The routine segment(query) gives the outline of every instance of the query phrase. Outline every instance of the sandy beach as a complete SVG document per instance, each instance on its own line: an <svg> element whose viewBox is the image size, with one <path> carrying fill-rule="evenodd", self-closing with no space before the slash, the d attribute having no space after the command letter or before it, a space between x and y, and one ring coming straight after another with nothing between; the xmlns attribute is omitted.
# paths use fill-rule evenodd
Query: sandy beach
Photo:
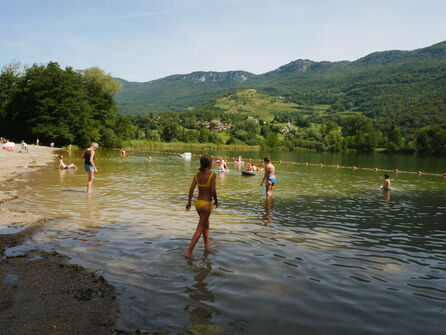
<svg viewBox="0 0 446 335"><path fill-rule="evenodd" d="M114 288L101 277L77 265L69 264L67 258L57 253L38 250L32 250L8 256L8 248L21 244L44 226L46 219L43 213L34 213L8 209L8 201L20 198L20 190L4 191L10 180L20 181L28 171L33 171L35 167L45 167L52 163L56 164L56 154L59 149L42 146L29 146L29 153L11 152L0 149L0 308L0 334L116 334L115 326L117 307Z"/></svg>
<svg viewBox="0 0 446 335"><path fill-rule="evenodd" d="M29 145L29 153L20 153L18 149L21 145L16 145L17 147L16 151L12 152L0 149L0 185L6 182L11 178L20 178L20 175L29 170L29 168L46 166L49 162L55 161L57 148L53 148L44 146L39 146Z"/></svg>

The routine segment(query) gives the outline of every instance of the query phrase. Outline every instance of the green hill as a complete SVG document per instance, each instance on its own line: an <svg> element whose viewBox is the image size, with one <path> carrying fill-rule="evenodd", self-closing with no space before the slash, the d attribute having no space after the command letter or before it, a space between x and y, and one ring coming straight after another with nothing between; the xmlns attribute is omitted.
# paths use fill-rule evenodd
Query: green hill
<svg viewBox="0 0 446 335"><path fill-rule="evenodd" d="M173 75L160 79L143 83L131 82L118 78L122 85L123 89L121 93L116 96L119 112L123 114L144 114L148 112L171 111L182 111L186 108L192 106L196 106L205 102L216 95L230 92L255 75L248 72L240 71L230 71L228 72L196 72L186 75Z"/></svg>
<svg viewBox="0 0 446 335"><path fill-rule="evenodd" d="M276 113L297 112L299 107L297 104L289 102L285 102L283 98L279 97L272 97L266 94L259 92L255 89L242 89L235 92L218 97L210 101L210 103L205 105L206 107L226 113L238 113L243 115L261 118L267 121L272 121Z"/></svg>
<svg viewBox="0 0 446 335"><path fill-rule="evenodd" d="M355 113L360 113L379 122L392 122L404 128L417 128L446 121L446 42L442 42L429 47L410 51L401 51L395 50L372 53L355 61L327 62L314 62L310 60L297 60L282 66L275 70L259 75L241 71L217 72L196 72L186 75L176 75L144 83L134 83L121 80L123 87L122 93L117 96L119 113L128 114L143 114L147 112L172 111L183 111L191 107L198 107L216 96L232 93L237 90L251 88L274 97L281 96L283 102L293 103L300 106L329 106L325 108L315 108L326 112L318 114L335 119L340 115ZM243 108L236 107L238 112L259 108L254 105L244 104ZM228 106L222 102L220 107L224 109Z"/></svg>

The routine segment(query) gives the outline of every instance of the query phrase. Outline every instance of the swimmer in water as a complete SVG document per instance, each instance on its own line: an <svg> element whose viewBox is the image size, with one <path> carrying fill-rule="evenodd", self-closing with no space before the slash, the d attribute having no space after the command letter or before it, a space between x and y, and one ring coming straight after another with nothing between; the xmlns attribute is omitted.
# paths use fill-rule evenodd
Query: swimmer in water
<svg viewBox="0 0 446 335"><path fill-rule="evenodd" d="M270 197L272 196L272 192L277 180L275 174L275 166L271 163L271 159L269 157L265 157L264 159L265 165L265 171L264 176L260 185L261 187L265 181L266 192L266 196Z"/></svg>
<svg viewBox="0 0 446 335"><path fill-rule="evenodd" d="M219 168L218 166L218 171L221 172L226 172L228 170L227 165L224 159L220 158L218 162Z"/></svg>
<svg viewBox="0 0 446 335"><path fill-rule="evenodd" d="M385 191L390 191L391 189L391 183L390 176L387 174L385 174L384 177L384 182L382 186L380 186L381 189Z"/></svg>
<svg viewBox="0 0 446 335"><path fill-rule="evenodd" d="M124 158L125 156L126 158L126 152L124 148L121 148L120 151L120 156Z"/></svg>
<svg viewBox="0 0 446 335"><path fill-rule="evenodd" d="M73 164L65 164L63 159L64 159L63 155L60 155L59 158L59 169L77 169L77 166Z"/></svg>
<svg viewBox="0 0 446 335"><path fill-rule="evenodd" d="M211 171L212 163L211 157L207 156L201 156L200 161L200 170L194 177L191 184L188 197L188 201L186 205L186 210L189 211L191 207L191 203L195 187L198 186L198 197L195 203L196 210L199 215L199 221L195 232L192 238L189 246L184 255L187 258L191 258L193 250L201 235L203 235L206 250L210 248L209 233L209 217L214 207L218 208L218 202L216 188L216 177L215 173ZM212 199L214 199L214 205L212 203Z"/></svg>

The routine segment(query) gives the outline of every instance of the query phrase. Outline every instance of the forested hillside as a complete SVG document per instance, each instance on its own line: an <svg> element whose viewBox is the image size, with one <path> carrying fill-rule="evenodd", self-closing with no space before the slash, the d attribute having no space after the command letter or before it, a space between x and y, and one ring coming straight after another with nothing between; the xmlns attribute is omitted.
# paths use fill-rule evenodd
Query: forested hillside
<svg viewBox="0 0 446 335"><path fill-rule="evenodd" d="M84 146L92 141L98 141L105 147L115 147L127 140L147 142L169 142L230 144L289 149L369 151L380 150L404 152L446 153L446 41L430 47L413 51L390 51L374 53L352 62L315 62L308 60L297 60L261 75L241 71L217 72L195 72L188 75L176 75L145 83L133 83L122 80L117 81L97 68L76 71L69 67L61 69L57 63L51 62L46 65L33 65L20 72L15 64L5 65L0 74L0 134L17 141L23 139L30 141L38 137L45 142L54 141L59 145L74 143Z"/></svg>
<svg viewBox="0 0 446 335"><path fill-rule="evenodd" d="M144 114L148 112L173 111L184 111L185 107L194 106L203 103L216 95L231 91L242 83L255 75L242 71L230 71L228 72L196 72L186 75L175 75L144 83L129 82L122 79L118 79L121 83L123 88L122 92L116 96L118 103L120 113L125 114Z"/></svg>
<svg viewBox="0 0 446 335"><path fill-rule="evenodd" d="M134 114L165 111L194 112L195 116L204 119L231 119L230 113L237 113L245 118L254 117L271 124L270 130L274 133L287 132L283 137L279 136L277 140L290 149L301 147L319 150L350 150L371 151L379 147L394 151L442 153L446 151L446 41L429 47L412 51L392 51L376 52L352 62L314 62L310 60L296 60L277 69L260 75L237 71L224 73L204 72L173 76L146 83L124 83L124 90L117 97L119 112ZM263 141L257 136L236 136L234 138L247 143L256 143ZM297 128L289 132L281 128L288 120Z"/></svg>
<svg viewBox="0 0 446 335"><path fill-rule="evenodd" d="M371 117L391 114L394 119L404 118L402 126L414 125L419 126L428 124L428 119L435 123L444 120L446 88L446 41L427 48L411 51L394 51L376 52L352 62L313 62L309 60L297 60L264 74L256 75L240 71L222 73L217 77L215 72L197 72L187 75L176 75L145 83L134 83L123 81L123 91L116 96L119 112L126 114L140 114L167 110L182 111L189 107L196 107L206 102L212 97L243 88L254 88L274 96L282 96L295 103L313 105L328 104L333 112L348 110L360 112Z"/></svg>

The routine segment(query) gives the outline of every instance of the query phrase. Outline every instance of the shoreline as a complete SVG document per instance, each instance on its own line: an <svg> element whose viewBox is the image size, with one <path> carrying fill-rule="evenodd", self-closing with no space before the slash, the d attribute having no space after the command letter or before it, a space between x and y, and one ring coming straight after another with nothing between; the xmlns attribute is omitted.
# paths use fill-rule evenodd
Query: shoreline
<svg viewBox="0 0 446 335"><path fill-rule="evenodd" d="M17 190L5 191L4 187L13 179L24 184L26 174L36 168L46 167L52 162L56 163L58 148L30 145L28 153L10 152L0 149L0 311L0 334L112 334L116 332L117 308L117 301L114 288L102 277L78 265L68 263L68 258L54 251L50 252L35 249L8 255L8 248L19 245L27 240L38 230L44 226L46 217L29 212L8 209L7 202L20 197Z"/></svg>

